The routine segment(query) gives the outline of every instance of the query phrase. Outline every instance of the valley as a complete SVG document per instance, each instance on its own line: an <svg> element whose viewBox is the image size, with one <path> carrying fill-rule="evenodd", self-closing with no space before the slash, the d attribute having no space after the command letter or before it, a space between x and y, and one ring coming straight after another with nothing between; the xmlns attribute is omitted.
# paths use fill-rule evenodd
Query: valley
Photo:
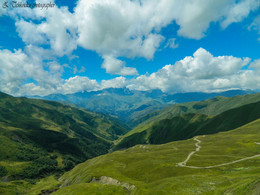
<svg viewBox="0 0 260 195"><path fill-rule="evenodd" d="M260 136L259 132L260 124L260 93L225 97L216 97L212 99L169 105L161 109L146 111L136 119L138 125L134 128L130 129L128 124L110 115L94 112L65 102L61 103L45 100L14 97L1 93L0 98L0 179L0 194L51 194L55 195L64 194L112 194L166 194L170 192L178 194L258 194L260 189Z"/></svg>
<svg viewBox="0 0 260 195"><path fill-rule="evenodd" d="M216 93L205 93L201 92L187 93L179 93L173 94L165 93L160 90L152 90L146 91L130 90L127 88L109 88L97 91L86 92L80 92L72 94L68 94L64 95L60 94L52 94L48 96L35 96L34 98L56 101L62 102L66 104L71 104L97 112L113 116L125 123L131 128L135 127L145 120L149 119L153 115L157 115L157 112L160 112L163 107L167 109L169 105L182 103L196 101L201 101L213 98L218 96L227 97L232 97L238 95L255 94L255 92L250 90L232 90Z"/></svg>
<svg viewBox="0 0 260 195"><path fill-rule="evenodd" d="M69 170L79 163L99 155L107 153L111 146L114 139L128 131L113 119L107 116L67 106L57 102L31 99L25 98L16 98L0 92L0 170L1 180L5 182L10 181L19 181L28 180L29 183L35 180L43 178L50 175L59 175ZM6 192L1 189L0 193Z"/></svg>
<svg viewBox="0 0 260 195"><path fill-rule="evenodd" d="M0 0L0 183L0 195L260 195L260 13L260 0L74 0L22 0L18 1Z"/></svg>

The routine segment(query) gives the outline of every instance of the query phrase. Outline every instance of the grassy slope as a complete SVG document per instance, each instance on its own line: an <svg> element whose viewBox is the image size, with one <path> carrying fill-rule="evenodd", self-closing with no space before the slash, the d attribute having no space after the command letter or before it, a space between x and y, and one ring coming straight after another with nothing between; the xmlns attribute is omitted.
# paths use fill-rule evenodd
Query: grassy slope
<svg viewBox="0 0 260 195"><path fill-rule="evenodd" d="M218 97L208 100L200 102L192 102L183 104L179 104L168 107L157 113L152 113L146 117L144 122L134 129L130 131L116 141L117 146L114 148L123 148L132 146L139 143L165 143L171 141L185 139L189 138L195 135L206 134L217 132L221 130L230 130L245 124L258 118L259 114L258 109L254 109L254 103L249 106L245 106L242 111L242 108L236 109L237 108L250 103L260 101L260 93L257 94L240 96L236 96L231 98L222 97ZM219 115L213 119L209 119L213 115ZM253 115L248 115L249 113L253 113ZM219 114L222 112L226 114ZM209 117L205 115L211 115Z"/></svg>
<svg viewBox="0 0 260 195"><path fill-rule="evenodd" d="M175 117L171 119L164 119L146 126L143 126L133 130L124 136L121 140L117 142L115 149L125 148L133 146L137 144L146 144L144 143L159 144L166 143L172 141L187 139L192 137L196 135L200 135L216 133L220 131L224 131L231 130L248 123L259 118L260 118L260 102L249 104L243 106L226 111L218 115L214 116L209 116L201 114L196 114L190 113Z"/></svg>
<svg viewBox="0 0 260 195"><path fill-rule="evenodd" d="M15 98L0 92L0 166L4 166L8 173L4 180L24 178L25 177L33 178L37 177L37 173L41 177L56 170L63 169L67 170L75 164L105 153L107 152L111 145L110 140L116 139L118 135L125 133L127 130L118 125L114 124L110 118L101 115L67 106L56 102L23 98ZM55 166L50 169L51 165Z"/></svg>
<svg viewBox="0 0 260 195"><path fill-rule="evenodd" d="M77 166L72 170L64 175L61 180L64 187L53 194L63 194L82 193L83 188L76 188L77 185L96 188L96 192L102 192L99 187L94 186L96 183L89 183L93 177L98 178L102 176L107 176L128 184L135 185L135 189L131 191L131 194L167 194L171 193L182 194L260 194L260 157L239 162L231 165L208 169L194 169L176 166L176 164L185 160L188 154L195 150L195 141L192 139L182 141L178 141L162 145L139 145L122 151L118 151L91 159ZM260 154L260 146L253 142L260 142L260 120L256 120L246 125L231 131L218 133L213 135L199 136L202 147L200 151L193 155L187 165L202 166L215 165L240 159L258 154Z"/></svg>
<svg viewBox="0 0 260 195"><path fill-rule="evenodd" d="M260 93L255 94L241 95L240 95L232 97L216 97L208 100L197 102L191 102L179 104L175 104L167 107L161 110L156 111L149 113L149 114L139 118L137 118L133 121L132 122L136 124L140 124L141 126L146 125L155 121L158 121L164 119L169 119L182 114L189 113L198 113L208 115L216 115L228 110L248 104L253 103L260 101Z"/></svg>

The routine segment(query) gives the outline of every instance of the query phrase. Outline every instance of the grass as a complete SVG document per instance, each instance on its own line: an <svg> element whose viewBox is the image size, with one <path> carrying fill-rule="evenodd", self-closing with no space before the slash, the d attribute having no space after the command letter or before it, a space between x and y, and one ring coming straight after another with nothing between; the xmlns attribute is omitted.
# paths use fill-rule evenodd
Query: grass
<svg viewBox="0 0 260 195"><path fill-rule="evenodd" d="M184 161L190 152L194 151L196 141L192 139L170 142L177 139L187 139L195 135L210 134L205 137L200 136L202 149L190 158L187 165L200 167L216 165L259 154L260 146L253 142L260 142L260 119L256 120L260 115L260 102L248 104L241 107L237 107L245 102L255 101L259 94L228 99L224 98L216 98L204 102L184 104L173 108L177 112L167 111L167 118L154 123L144 124L122 137L127 140L128 147L137 143L155 143L159 145L137 145L131 148L103 155L109 148L112 141L127 131L111 118L106 116L63 105L56 102L37 100L30 100L26 98L16 98L0 93L0 165L6 169L8 174L0 178L4 182L0 182L0 194L38 194L42 193L65 194L165 194L173 193L180 194L260 194L260 158L250 159L233 164L209 169L194 169L176 166L180 162ZM117 186L109 182L102 184L99 180L103 175L118 181ZM226 106L218 103L230 103L226 107L234 108L215 116L205 115L211 113L216 113ZM90 158L94 158L76 166L73 170L65 173L58 181L58 175L71 168L76 164ZM30 174L32 178L23 177L24 172ZM127 190L124 185L136 187ZM177 117L173 115L183 113L187 113ZM95 178L98 182L91 182ZM188 113L194 111L198 114Z"/></svg>
<svg viewBox="0 0 260 195"><path fill-rule="evenodd" d="M107 185L103 185L94 183L88 184L90 183L80 183L82 184L78 184L71 186L65 187L58 191L53 193L53 195L63 195L67 194L68 195L84 195L88 194L97 195L126 195L128 194L126 190L123 187L119 186Z"/></svg>
<svg viewBox="0 0 260 195"><path fill-rule="evenodd" d="M164 119L170 119L179 115L187 113L196 113L208 115L217 115L228 110L243 106L244 105L254 103L259 101L260 97L260 93L256 93L258 94L239 95L232 97L216 97L208 100L197 102L190 102L178 104L174 104L163 109L148 113L147 115L143 115L143 116L135 119L135 124L145 125L149 124L155 121L158 121Z"/></svg>
<svg viewBox="0 0 260 195"><path fill-rule="evenodd" d="M16 98L0 92L0 161L1 169L7 170L4 180L29 179L38 179L53 174L59 174L72 168L77 164L95 156L107 153L113 139L116 139L118 135L126 132L127 130L116 123L110 117L64 105L57 102L48 101L23 98ZM51 159L54 154L56 155L55 159ZM13 186L11 184L6 186Z"/></svg>
<svg viewBox="0 0 260 195"><path fill-rule="evenodd" d="M184 140L192 137L198 135L204 135L216 133L222 131L226 131L234 129L244 125L256 119L260 118L260 102L256 102L239 107L231 109L215 116L208 116L203 114L193 113L189 113L174 117L170 119L165 119L153 122L147 125L142 125L134 129L129 132L116 142L114 149L128 148L137 144L144 144L148 143L155 144L161 144L166 143L171 141Z"/></svg>
<svg viewBox="0 0 260 195"><path fill-rule="evenodd" d="M36 181L29 180L27 181L23 180L19 180L7 182L0 182L0 194L8 195L27 194L34 195L38 195L42 193L43 191L47 191L51 192L56 190L58 189L60 184L54 176L49 176L35 182Z"/></svg>
<svg viewBox="0 0 260 195"><path fill-rule="evenodd" d="M54 176L51 176L44 178L39 181L34 185L31 186L30 190L28 190L28 194L34 195L38 195L43 191L47 191L51 192L55 191L59 189L60 182L57 181L57 177L56 179Z"/></svg>
<svg viewBox="0 0 260 195"><path fill-rule="evenodd" d="M208 169L194 169L183 167L176 167L176 164L183 161L191 151L195 150L195 142L192 138L188 140L173 142L161 145L137 145L131 148L97 157L79 165L69 172L64 174L62 178L62 186L70 185L72 190L74 185L87 184L91 181L93 177L98 178L102 176L107 176L119 180L117 181L128 183L137 187L129 194L170 194L168 193L178 194L259 194L260 176L260 157L225 166ZM260 153L260 146L253 142L260 142L260 119L234 130L205 136L206 137L199 136L202 147L200 151L193 155L187 165L200 166L215 165L255 155ZM63 192L59 190L55 193Z"/></svg>

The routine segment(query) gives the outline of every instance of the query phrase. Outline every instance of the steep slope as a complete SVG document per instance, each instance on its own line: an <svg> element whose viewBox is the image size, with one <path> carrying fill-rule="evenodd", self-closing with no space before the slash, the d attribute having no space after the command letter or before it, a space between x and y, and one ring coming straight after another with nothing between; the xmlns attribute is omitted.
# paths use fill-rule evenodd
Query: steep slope
<svg viewBox="0 0 260 195"><path fill-rule="evenodd" d="M166 143L172 141L187 139L192 137L196 135L203 135L217 133L217 132L231 130L246 124L256 119L260 118L260 102L249 104L243 106L226 111L218 115L214 116L206 116L208 115L190 113L178 116L171 119L163 119L146 126L142 126L135 129L126 134L117 144L115 147L115 149L125 148L133 146L137 144L146 144L144 143L159 144Z"/></svg>
<svg viewBox="0 0 260 195"><path fill-rule="evenodd" d="M8 179L21 178L35 178L44 176L54 172L59 172L70 169L76 164L90 158L106 153L111 146L110 142L126 132L126 129L118 125L114 124L110 118L94 113L78 109L55 102L50 101L38 100L23 98L16 98L0 92L0 168L8 171L3 175L8 175Z"/></svg>
<svg viewBox="0 0 260 195"><path fill-rule="evenodd" d="M187 113L196 113L208 115L216 115L228 110L242 106L247 104L254 103L260 101L260 93L255 94L239 95L232 97L216 97L208 100L197 102L190 102L178 104L175 104L167 107L161 110L158 110L142 116L133 120L132 123L138 125L138 124L143 125L149 124L150 123L164 119L170 119L176 116Z"/></svg>
<svg viewBox="0 0 260 195"><path fill-rule="evenodd" d="M161 145L138 145L126 150L118 151L91 159L77 166L72 170L62 176L60 189L52 194L83 194L89 189L93 192L101 194L111 193L111 188L114 188L114 194L249 194L260 194L260 130L260 119L231 131L218 133L213 135L199 136L194 139L173 142ZM110 190L105 189L110 186ZM119 191L124 189L124 193Z"/></svg>

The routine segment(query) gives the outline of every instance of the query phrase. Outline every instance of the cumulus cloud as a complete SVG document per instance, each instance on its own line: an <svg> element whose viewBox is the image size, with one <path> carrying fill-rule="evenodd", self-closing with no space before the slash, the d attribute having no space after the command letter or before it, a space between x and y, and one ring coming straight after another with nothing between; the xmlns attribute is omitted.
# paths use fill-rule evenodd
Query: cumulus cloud
<svg viewBox="0 0 260 195"><path fill-rule="evenodd" d="M1 78L0 85L1 90L7 93L15 95L47 95L53 93L69 94L84 91L90 91L108 88L119 88L126 87L130 89L140 90L161 89L162 91L172 93L179 92L208 91L206 92L219 91L238 88L243 89L260 89L260 59L256 60L250 63L250 58L239 58L231 56L219 56L215 57L203 48L199 48L192 56L188 56L172 65L167 65L158 71L151 74L141 75L133 79L127 79L121 76L108 80L102 80L99 84L96 80L81 76L76 76L65 79L61 79L64 66L51 59L48 63L43 63L36 57L30 57L30 53L25 53L19 49L12 52L8 50L0 50L0 74ZM115 59L111 59L119 63L119 68L123 65ZM38 50L39 54L45 52L45 50ZM30 46L26 51L30 51Z"/></svg>
<svg viewBox="0 0 260 195"><path fill-rule="evenodd" d="M36 9L13 9L9 13L12 17L16 18L16 28L19 35L26 44L43 45L50 45L51 50L58 56L70 55L77 47L77 27L74 18L73 13L69 12L67 7L63 7L59 8L58 7L54 7L47 10ZM34 23L33 20L38 21L37 23ZM21 17L17 17L18 14ZM42 3L47 2L41 1ZM39 1L36 2L39 3Z"/></svg>
<svg viewBox="0 0 260 195"><path fill-rule="evenodd" d="M19 35L26 44L45 44L46 42L46 38L43 34L39 32L39 26L31 22L27 22L22 19L16 22L17 32L18 30Z"/></svg>
<svg viewBox="0 0 260 195"><path fill-rule="evenodd" d="M149 59L152 58L155 51L159 44L162 40L162 36L151 32L156 27L155 24L148 24L152 14L150 9L140 5L139 1L131 1L125 0L121 1L117 0L107 1L108 0L100 1L94 1L96 0L86 1L80 0L75 9L75 17L77 21L81 21L78 25L79 37L78 41L79 45L87 49L94 50L103 55L123 56L130 57L137 57L135 56L145 57ZM150 13L145 14L146 10Z"/></svg>
<svg viewBox="0 0 260 195"><path fill-rule="evenodd" d="M243 67L249 63L250 59L248 58L240 59L242 58L236 58L232 56L223 56L215 57L203 48L199 48L193 55L193 57L186 57L178 62L173 66L170 67L175 73L183 77L186 77L194 79L200 79L217 78L223 76L230 75L235 73ZM168 67L164 67L167 69Z"/></svg>
<svg viewBox="0 0 260 195"><path fill-rule="evenodd" d="M59 92L63 94L75 93L81 91L91 91L95 90L99 88L99 86L96 80L92 80L87 77L84 77L76 76L65 80L64 84L58 89Z"/></svg>
<svg viewBox="0 0 260 195"><path fill-rule="evenodd" d="M171 0L132 0L87 0L89 1L79 0L72 14L66 7L56 7L43 11L39 9L14 9L10 13L13 17L17 18L16 26L19 33L25 43L32 44L42 44L45 37L51 48L58 56L69 55L76 49L78 45L86 49L95 51L101 55L105 60L106 56L135 58L136 57L142 57L151 60L165 38L161 34L161 29L175 21L179 28L177 35L195 39L199 39L204 36L211 22L219 22L224 29L232 23L242 21L251 11L255 11L260 5L258 0L242 0L238 1L232 0L211 1L199 0L189 0L185 1ZM135 69L124 66L121 71L117 71L116 74L129 75L135 74ZM173 38L168 41L168 46L175 48L178 46ZM111 65L102 64L109 74L111 71ZM35 23L21 19L21 17L29 19L39 20L40 22ZM115 69L118 68L118 63L114 63ZM33 39L28 38L33 35ZM48 0L42 0L44 3Z"/></svg>
<svg viewBox="0 0 260 195"><path fill-rule="evenodd" d="M122 61L111 56L104 56L104 61L102 65L103 68L105 68L107 73L122 75L137 75L138 73L136 69L136 68L125 67L125 62Z"/></svg>
<svg viewBox="0 0 260 195"><path fill-rule="evenodd" d="M53 88L60 83L61 79L60 78L61 75L59 71L61 70L57 64L54 73L51 69L45 68L48 70L45 70L43 64L37 58L29 57L31 55L25 53L21 50L16 50L12 52L8 50L0 50L0 74L1 78L0 85L1 90L10 94L20 95L20 90L23 86L23 83L30 79L31 79L38 83L38 84L46 89Z"/></svg>
<svg viewBox="0 0 260 195"><path fill-rule="evenodd" d="M127 84L126 78L121 76L122 77L117 77L113 79L107 80L103 80L102 79L101 84L100 88L102 89L109 88L122 88L126 86Z"/></svg>
<svg viewBox="0 0 260 195"><path fill-rule="evenodd" d="M215 89L226 89L231 87L254 88L259 85L259 61L252 62L248 70L241 68L249 64L250 58L243 59L230 56L223 56L215 57L204 49L200 48L191 56L185 58L172 65L167 65L157 72L150 75L142 75L127 82L122 76L108 81L102 81L100 86L95 80L84 77L75 76L63 81L61 77L64 71L63 66L56 62L56 57L67 55L71 57L74 50L79 46L89 50L96 51L104 60L101 66L110 74L121 75L138 75L137 69L127 65L120 57L134 58L141 57L151 60L164 41L166 41L166 47L177 48L176 39L180 36L195 39L199 39L206 35L207 30L212 22L219 24L224 28L235 22L240 22L252 12L259 8L259 0L221 0L217 1L195 0L188 0L184 1L172 0L79 0L73 12L69 11L67 7L55 7L47 10L35 9L20 9L0 10L0 15L8 15L16 20L15 24L19 35L26 44L24 50L16 50L12 52L8 50L0 50L0 69L1 79L0 84L1 90L11 94L46 94L54 92L71 93L83 90L93 90L110 86L126 86L130 88L143 90L159 88L165 91L209 91ZM177 32L178 36L167 41L160 30L174 22L180 27L172 30ZM249 28L259 31L259 15ZM40 0L36 2L49 3L49 0ZM28 82L31 78L34 82ZM4 0L0 0L1 5ZM44 63L47 59L48 63ZM79 71L75 69L75 73Z"/></svg>
<svg viewBox="0 0 260 195"><path fill-rule="evenodd" d="M73 15L69 12L67 7L63 7L61 8L53 8L49 10L47 15L46 18L46 22L42 22L42 23L38 25L39 32L46 35L50 43L51 48L60 56L71 54L73 50L77 49L77 36L76 27L73 19Z"/></svg>
<svg viewBox="0 0 260 195"><path fill-rule="evenodd" d="M134 79L129 82L128 88L140 90L159 89L166 92L181 92L204 91L226 90L234 88L255 89L260 87L259 81L260 79L259 73L260 69L259 60L252 62L248 69L242 69L249 64L250 60L249 58L239 58L231 56L221 56L215 57L203 48L199 48L192 56L185 57L184 59L177 62L173 65L167 65L158 71L149 75L142 75Z"/></svg>
<svg viewBox="0 0 260 195"><path fill-rule="evenodd" d="M99 88L99 86L96 80L92 80L87 77L83 77L77 76L69 78L65 80L61 78L64 70L64 66L53 60L51 60L47 63L43 63L41 58L39 57L42 53L44 55L45 50L32 46L28 46L26 50L28 52L26 53L21 50L16 50L12 52L8 50L0 50L0 87L1 91L6 92L6 93L19 96L24 95L32 96L33 95L47 95L53 93L60 93L64 94L73 93L81 91L95 90ZM31 49L39 50L38 51L39 56L31 56Z"/></svg>

